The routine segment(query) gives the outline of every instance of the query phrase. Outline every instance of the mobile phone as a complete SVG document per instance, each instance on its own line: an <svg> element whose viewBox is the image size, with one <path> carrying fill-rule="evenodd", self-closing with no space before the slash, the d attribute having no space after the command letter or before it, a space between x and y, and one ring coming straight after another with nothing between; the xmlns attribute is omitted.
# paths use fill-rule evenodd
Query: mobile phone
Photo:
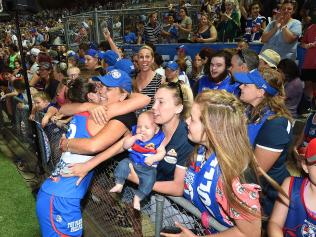
<svg viewBox="0 0 316 237"><path fill-rule="evenodd" d="M178 234L182 232L180 228L175 226L168 226L163 228L162 228L160 232L164 233L173 234Z"/></svg>

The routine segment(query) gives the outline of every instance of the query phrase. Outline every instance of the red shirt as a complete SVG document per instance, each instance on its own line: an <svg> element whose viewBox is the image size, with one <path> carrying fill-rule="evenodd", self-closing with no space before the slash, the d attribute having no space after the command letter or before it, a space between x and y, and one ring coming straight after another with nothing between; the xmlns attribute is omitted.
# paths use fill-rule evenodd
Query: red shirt
<svg viewBox="0 0 316 237"><path fill-rule="evenodd" d="M315 58L316 52L316 47L312 47L312 48L307 49L305 55L303 67L305 69L316 69L316 62ZM316 42L316 24L312 24L312 25L308 27L302 39L302 43L309 44L307 43L312 43Z"/></svg>

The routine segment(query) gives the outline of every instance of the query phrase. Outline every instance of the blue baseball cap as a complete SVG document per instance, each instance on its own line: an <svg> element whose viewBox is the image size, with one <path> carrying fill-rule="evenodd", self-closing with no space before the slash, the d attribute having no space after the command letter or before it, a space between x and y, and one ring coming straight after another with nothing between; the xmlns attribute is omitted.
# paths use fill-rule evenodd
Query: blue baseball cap
<svg viewBox="0 0 316 237"><path fill-rule="evenodd" d="M112 50L107 50L107 51L99 55L101 59L104 59L106 63L110 66L114 66L119 59L119 55L115 52Z"/></svg>
<svg viewBox="0 0 316 237"><path fill-rule="evenodd" d="M90 49L86 51L85 55L88 55L95 58L98 58L98 51L94 49Z"/></svg>
<svg viewBox="0 0 316 237"><path fill-rule="evenodd" d="M134 76L135 72L135 67L131 60L127 59L121 59L115 63L114 68L117 69L124 71L130 76ZM109 70L110 72L110 69Z"/></svg>
<svg viewBox="0 0 316 237"><path fill-rule="evenodd" d="M272 96L276 95L278 92L278 90L273 87L265 80L257 69L254 69L247 73L242 72L233 74L236 81L241 83L242 84L254 84L260 89L262 89Z"/></svg>
<svg viewBox="0 0 316 237"><path fill-rule="evenodd" d="M172 70L173 71L178 70L179 69L179 65L174 61L170 61L166 64L166 68L168 68Z"/></svg>
<svg viewBox="0 0 316 237"><path fill-rule="evenodd" d="M130 93L132 90L132 82L131 78L127 73L122 70L117 69L113 69L106 74L107 75L102 76L98 76L93 78L93 80L94 80L98 79L102 84L108 87L118 87L123 89Z"/></svg>

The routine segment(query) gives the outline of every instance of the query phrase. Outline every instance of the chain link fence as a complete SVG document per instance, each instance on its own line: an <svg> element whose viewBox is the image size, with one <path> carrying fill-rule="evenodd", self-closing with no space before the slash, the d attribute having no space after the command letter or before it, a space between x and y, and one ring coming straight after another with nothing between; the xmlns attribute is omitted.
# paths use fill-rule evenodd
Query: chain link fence
<svg viewBox="0 0 316 237"><path fill-rule="evenodd" d="M120 46L123 42L123 37L127 28L133 32L137 33L137 26L139 22L147 23L148 19L148 15L153 12L158 12L158 21L163 25L167 23L167 17L170 10L166 7L155 7L151 8L141 8L129 9L111 10L101 11L97 10L80 14L69 16L65 18L65 36L68 47L75 48L82 41L99 43L104 40L102 29L107 26L113 37L114 42ZM200 5L193 5L188 7L188 14L192 20L192 25L193 29L196 29L199 21L199 14L197 14L199 11ZM86 31L87 34L85 38L80 38L80 31Z"/></svg>
<svg viewBox="0 0 316 237"><path fill-rule="evenodd" d="M183 201L182 205L177 198L153 194L147 199L142 201L141 210L140 212L134 209L132 203L135 187L132 183L128 183L121 194L113 194L108 191L115 185L114 180L114 170L117 164L127 154L121 154L103 163L96 168L94 172L94 178L87 194L83 202L83 211L104 236L113 237L129 236L142 237L158 237L162 227L174 226L175 221L180 222L199 235L203 235L205 230L200 223L200 213L196 214L194 206L182 198L178 198ZM53 169L61 156L59 145L60 137L67 131L67 126L58 126L54 123L50 123L43 129L40 122L42 115L38 113L35 120L37 136L39 140L39 152L47 177ZM2 126L11 127L16 136L23 142L28 144L31 149L35 153L34 139L32 139L32 123L28 118L29 114L28 107L15 97L12 101L13 113L10 122L1 123ZM2 101L0 108L0 121L7 117L7 110Z"/></svg>

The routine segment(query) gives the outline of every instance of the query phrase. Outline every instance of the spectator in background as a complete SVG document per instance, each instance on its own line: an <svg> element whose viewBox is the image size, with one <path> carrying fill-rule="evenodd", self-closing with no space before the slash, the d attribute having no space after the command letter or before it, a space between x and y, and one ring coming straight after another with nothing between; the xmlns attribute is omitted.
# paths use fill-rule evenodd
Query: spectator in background
<svg viewBox="0 0 316 237"><path fill-rule="evenodd" d="M9 45L9 67L13 69L14 71L15 66L14 64L15 60L19 58L18 47L16 45L12 43L12 44Z"/></svg>
<svg viewBox="0 0 316 237"><path fill-rule="evenodd" d="M125 45L126 44L133 44L137 43L137 38L135 33L133 32L132 31L132 27L131 25L127 25L124 30L125 31L124 33L124 37L123 37Z"/></svg>
<svg viewBox="0 0 316 237"><path fill-rule="evenodd" d="M240 25L239 16L235 8L235 4L234 0L227 0L229 1L225 1L225 12L221 13L219 22L217 26L218 37L218 41L223 42L233 42L238 35L239 35L240 29Z"/></svg>
<svg viewBox="0 0 316 237"><path fill-rule="evenodd" d="M39 33L37 29L36 30L35 28L31 30L31 33L33 33L35 38L35 42L33 43L36 45L40 45L43 41L44 43L44 36L40 33Z"/></svg>
<svg viewBox="0 0 316 237"><path fill-rule="evenodd" d="M81 43L79 44L78 55L78 65L80 69L83 69L85 65L85 52L88 51L89 47L87 43Z"/></svg>
<svg viewBox="0 0 316 237"><path fill-rule="evenodd" d="M263 51L266 49L271 49L277 52L281 57L281 59L287 58L291 59L295 61L296 59L297 48L298 40L302 33L302 27L301 22L291 17L295 13L296 3L291 0L285 0L282 4L281 8L280 13L278 13L275 20L269 23L262 35L261 39L264 44L261 51Z"/></svg>
<svg viewBox="0 0 316 237"><path fill-rule="evenodd" d="M224 50L220 50L214 54L209 63L204 66L209 68L209 73L207 74L198 81L196 90L195 94L199 93L206 89L221 90L225 90L233 94L238 95L240 91L239 88L239 83L233 81L229 70L231 66L232 55L228 52Z"/></svg>
<svg viewBox="0 0 316 237"><path fill-rule="evenodd" d="M163 25L162 37L163 36L162 42L165 43L176 43L178 39L178 30L174 19L174 15L170 13L169 12L168 17L167 23L164 27Z"/></svg>
<svg viewBox="0 0 316 237"><path fill-rule="evenodd" d="M266 26L266 19L265 17L260 15L260 12L262 8L261 3L258 1L254 1L253 3L249 5L250 13L251 14L245 14L245 13L242 15L246 20L245 32L244 37L248 42L257 41L259 41L264 30Z"/></svg>
<svg viewBox="0 0 316 237"><path fill-rule="evenodd" d="M158 16L157 12L152 12L154 13L149 14L149 19L148 23L144 26L144 34L145 42L151 42L149 43L155 44L159 43L159 38L161 34L162 27L157 18Z"/></svg>
<svg viewBox="0 0 316 237"><path fill-rule="evenodd" d="M248 49L249 48L249 44L248 41L244 40L245 39L240 39L237 43L237 50Z"/></svg>
<svg viewBox="0 0 316 237"><path fill-rule="evenodd" d="M38 71L39 66L38 63L38 59L37 55L38 56L40 52L40 50L36 48L32 48L30 51L30 63L32 63L32 64L29 70L28 71L28 80L31 80L34 74L36 74Z"/></svg>
<svg viewBox="0 0 316 237"><path fill-rule="evenodd" d="M242 50L238 50L237 53L232 56L231 62L231 66L230 70L232 74L236 73L237 72L248 72L258 68L259 64L259 59L258 54L254 51L250 49L240 49Z"/></svg>
<svg viewBox="0 0 316 237"><path fill-rule="evenodd" d="M275 69L277 69L278 65L281 60L281 58L279 54L273 50L271 49L267 49L263 51L259 54L259 67L258 65L259 70L263 71L265 68L269 67Z"/></svg>
<svg viewBox="0 0 316 237"><path fill-rule="evenodd" d="M316 2L313 0L305 0L303 7L302 5L301 14L302 15L304 22L305 22L307 27L311 24L315 24L316 22Z"/></svg>
<svg viewBox="0 0 316 237"><path fill-rule="evenodd" d="M192 41L198 43L208 43L215 42L217 39L217 31L214 25L210 22L208 17L206 14L202 14L200 18L200 22L198 28L193 37Z"/></svg>
<svg viewBox="0 0 316 237"><path fill-rule="evenodd" d="M305 55L304 58L304 63L302 67L302 80L305 82L304 93L306 96L310 101L313 99L316 88L316 62L315 58L316 52L316 12L315 15L311 20L311 25L307 28L301 41L301 46L306 49Z"/></svg>
<svg viewBox="0 0 316 237"><path fill-rule="evenodd" d="M177 47L177 53L174 57L173 61L178 61L179 59L185 62L186 66L186 68L185 73L189 78L192 72L192 60L190 56L188 55L187 54L189 49L188 46L184 45L181 45Z"/></svg>
<svg viewBox="0 0 316 237"><path fill-rule="evenodd" d="M192 73L190 79L190 84L193 88L194 86L194 84L198 82L204 75L204 64L202 59L199 53L197 53L194 58L192 68Z"/></svg>
<svg viewBox="0 0 316 237"><path fill-rule="evenodd" d="M284 59L279 62L279 63L277 67L284 75L285 79L284 81L285 95L286 96L285 100L285 104L287 108L290 112L293 118L297 118L298 116L298 112L297 110L303 94L303 90L304 86L303 83L300 78L300 70L296 63L293 60L289 59Z"/></svg>
<svg viewBox="0 0 316 237"><path fill-rule="evenodd" d="M218 22L221 10L222 2L222 0L205 0L201 5L201 6L200 10L201 14L206 14L209 18L212 24L216 24Z"/></svg>
<svg viewBox="0 0 316 237"><path fill-rule="evenodd" d="M180 7L179 14L180 19L180 23L177 24L177 27L179 32L178 39L178 43L190 43L191 41L190 36L191 38L190 34L192 30L192 19L188 16L188 12L186 7Z"/></svg>

